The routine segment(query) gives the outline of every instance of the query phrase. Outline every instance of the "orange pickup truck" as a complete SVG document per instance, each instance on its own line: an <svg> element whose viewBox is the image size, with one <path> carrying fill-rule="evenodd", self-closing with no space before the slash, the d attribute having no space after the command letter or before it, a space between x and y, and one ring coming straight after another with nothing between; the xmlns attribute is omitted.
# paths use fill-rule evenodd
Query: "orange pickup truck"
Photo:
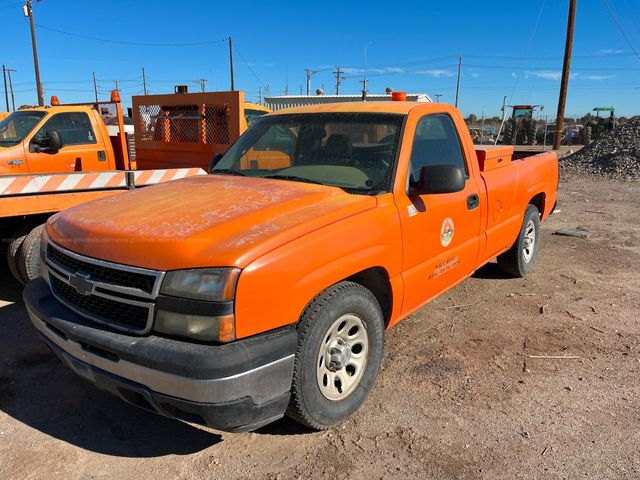
<svg viewBox="0 0 640 480"><path fill-rule="evenodd" d="M29 283L23 292L28 314L42 338L67 366L89 381L135 405L174 418L229 431L253 430L286 414L310 428L323 429L345 420L362 404L375 383L383 353L384 331L440 294L470 276L479 267L497 257L500 268L508 275L523 276L532 270L540 247L540 223L554 210L558 180L558 158L551 152L514 160L512 146L474 147L460 113L450 105L401 102L365 102L301 107L262 116L211 168L210 175L180 180L84 204L50 217L42 238L43 277Z"/></svg>

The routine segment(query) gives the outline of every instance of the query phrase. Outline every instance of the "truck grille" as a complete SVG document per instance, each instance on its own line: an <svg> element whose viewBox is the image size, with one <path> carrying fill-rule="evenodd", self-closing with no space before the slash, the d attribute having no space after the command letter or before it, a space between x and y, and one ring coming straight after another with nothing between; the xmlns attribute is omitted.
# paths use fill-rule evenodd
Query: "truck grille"
<svg viewBox="0 0 640 480"><path fill-rule="evenodd" d="M51 280L52 288L60 299L80 312L92 319L100 319L105 323L109 323L116 327L124 328L128 330L143 331L146 327L149 314L148 308L123 303L91 295L86 296L78 293L74 288L60 280L56 277L52 275Z"/></svg>
<svg viewBox="0 0 640 480"><path fill-rule="evenodd" d="M135 334L147 334L151 329L155 308L154 300L157 296L161 281L164 273L99 260L79 255L52 243L48 243L45 257L53 294L61 303L87 319Z"/></svg>
<svg viewBox="0 0 640 480"><path fill-rule="evenodd" d="M57 264L61 266L70 272L84 272L90 275L91 278L97 281L141 290L150 294L152 291L156 280L156 276L117 269L99 265L80 260L64 253L50 244L47 247L47 256Z"/></svg>

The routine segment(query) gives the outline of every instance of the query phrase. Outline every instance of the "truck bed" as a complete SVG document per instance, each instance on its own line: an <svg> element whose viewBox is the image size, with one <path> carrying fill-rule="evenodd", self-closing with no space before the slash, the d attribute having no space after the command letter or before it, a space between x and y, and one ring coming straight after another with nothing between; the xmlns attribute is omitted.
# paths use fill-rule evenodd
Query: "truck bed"
<svg viewBox="0 0 640 480"><path fill-rule="evenodd" d="M519 231L527 204L534 203L540 211L543 220L551 213L556 201L556 190L551 188L558 185L558 161L556 153L551 151L527 156L520 153L517 159L513 159L513 146L483 146L476 148L482 178L485 185L487 199L483 202L486 206L486 243L483 255L483 261L488 261L504 250L508 249Z"/></svg>

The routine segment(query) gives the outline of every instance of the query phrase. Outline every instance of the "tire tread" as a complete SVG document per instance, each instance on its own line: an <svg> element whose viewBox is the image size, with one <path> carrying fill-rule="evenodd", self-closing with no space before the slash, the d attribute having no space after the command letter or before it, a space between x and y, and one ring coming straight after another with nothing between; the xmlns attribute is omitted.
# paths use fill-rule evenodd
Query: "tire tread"
<svg viewBox="0 0 640 480"><path fill-rule="evenodd" d="M514 277L520 278L525 276L528 272L524 270L521 264L521 251L522 243L524 238L523 233L529 217L533 214L539 217L539 210L533 205L529 204L525 212L521 228L519 232L516 240L510 249L501 254L497 257L498 267L502 272ZM540 241L539 235L536 239L536 243ZM531 261L535 263L535 255ZM539 242L537 248L539 248Z"/></svg>
<svg viewBox="0 0 640 480"><path fill-rule="evenodd" d="M290 402L287 408L286 415L293 420L303 425L316 430L327 430L330 426L318 423L307 414L307 409L303 403L302 398L295 393L302 387L298 384L299 375L296 375L302 367L300 363L300 357L298 353L304 346L304 342L309 335L315 319L330 300L338 294L354 289L359 290L369 295L374 296L371 292L361 285L353 282L346 281L342 281L326 289L316 296L307 306L300 317L301 319L298 325L298 339L297 343Z"/></svg>

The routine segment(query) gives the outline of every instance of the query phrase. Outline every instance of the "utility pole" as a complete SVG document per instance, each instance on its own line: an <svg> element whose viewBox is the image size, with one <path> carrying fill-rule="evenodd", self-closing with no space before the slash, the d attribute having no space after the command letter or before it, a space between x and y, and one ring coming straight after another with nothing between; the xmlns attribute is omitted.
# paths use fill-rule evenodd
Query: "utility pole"
<svg viewBox="0 0 640 480"><path fill-rule="evenodd" d="M17 70L8 68L7 70L7 74L9 82L9 87L11 99L12 107L12 111L15 112L15 101L13 88L12 83L11 72L17 72L15 71Z"/></svg>
<svg viewBox="0 0 640 480"><path fill-rule="evenodd" d="M434 95L436 98L436 103L440 103L440 97L444 96L442 95L444 94L434 94Z"/></svg>
<svg viewBox="0 0 640 480"><path fill-rule="evenodd" d="M146 68L142 67L142 73L143 87L143 91L145 96L148 95L147 84L146 78L145 69Z"/></svg>
<svg viewBox="0 0 640 480"><path fill-rule="evenodd" d="M563 67L558 104L555 130L554 137L553 149L558 150L560 146L561 136L563 130L564 118L564 114L570 69L571 56L572 50L574 28L576 8L576 0L570 0L568 16Z"/></svg>
<svg viewBox="0 0 640 480"><path fill-rule="evenodd" d="M455 103L455 107L457 108L458 107L459 89L460 85L461 65L462 61L462 57L460 54L458 57L458 61L457 82L456 88Z"/></svg>
<svg viewBox="0 0 640 480"><path fill-rule="evenodd" d="M285 67L285 88L284 92L285 96L288 96L288 68L286 64Z"/></svg>
<svg viewBox="0 0 640 480"><path fill-rule="evenodd" d="M98 100L98 95L97 86L96 75L94 71L93 73L93 82L95 99L96 103L100 100Z"/></svg>
<svg viewBox="0 0 640 480"><path fill-rule="evenodd" d="M336 71L332 73L334 73L336 77L336 96L339 95L339 91L341 83L342 82L344 78L342 75L343 72L341 71L340 67L336 67Z"/></svg>
<svg viewBox="0 0 640 480"><path fill-rule="evenodd" d="M196 81L199 82L201 86L201 90L203 94L204 92L205 94L206 86L207 79L200 79Z"/></svg>
<svg viewBox="0 0 640 480"><path fill-rule="evenodd" d="M371 40L365 45L364 50L364 56L364 77L362 81L363 85L362 96L362 102L366 101L367 91L367 81L368 65L367 50L368 46L372 44Z"/></svg>
<svg viewBox="0 0 640 480"><path fill-rule="evenodd" d="M503 96L503 102L501 110L502 110L502 117L500 126L495 138L494 145L497 145L498 139L501 132L503 128L505 121L506 109L506 105L507 95Z"/></svg>
<svg viewBox="0 0 640 480"><path fill-rule="evenodd" d="M6 110L9 111L9 105L8 92L7 85L6 68L4 64L3 63L2 68L4 84L4 89L6 106Z"/></svg>
<svg viewBox="0 0 640 480"><path fill-rule="evenodd" d="M311 86L311 76L312 72L310 68L306 68L305 70L306 76L306 95L309 96L310 96Z"/></svg>
<svg viewBox="0 0 640 480"><path fill-rule="evenodd" d="M259 102L257 103L262 104L262 87L260 84L258 91Z"/></svg>
<svg viewBox="0 0 640 480"><path fill-rule="evenodd" d="M231 91L235 91L234 80L234 67L233 63L232 42L232 38L230 37L228 39L229 47L229 51L230 73L230 77Z"/></svg>
<svg viewBox="0 0 640 480"><path fill-rule="evenodd" d="M32 0L27 0L26 4L23 7L24 14L29 18L31 34L34 63L35 75L38 100L38 106L44 106L44 96L40 76L37 46L32 6Z"/></svg>

